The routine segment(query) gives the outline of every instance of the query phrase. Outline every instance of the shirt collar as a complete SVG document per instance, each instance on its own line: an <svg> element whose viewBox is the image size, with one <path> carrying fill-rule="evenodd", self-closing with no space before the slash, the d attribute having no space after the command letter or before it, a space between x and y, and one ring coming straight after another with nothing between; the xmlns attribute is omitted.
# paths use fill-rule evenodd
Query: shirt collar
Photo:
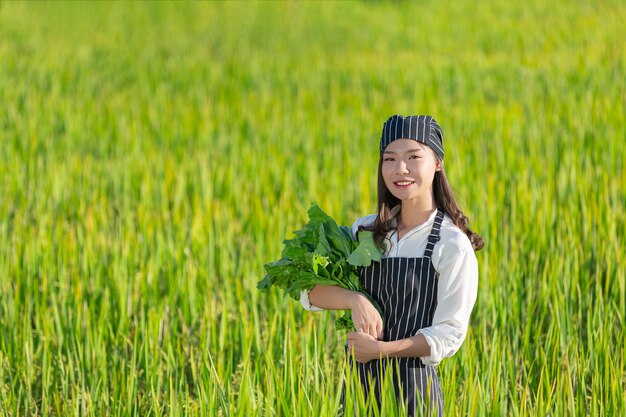
<svg viewBox="0 0 626 417"><path fill-rule="evenodd" d="M406 232L402 239L408 238L409 236L422 229L428 226L433 224L438 210L436 208L429 216L426 221L418 225ZM389 237L393 237L397 243L397 235L396 230L389 231ZM393 223L394 228L397 227L397 215L393 218Z"/></svg>

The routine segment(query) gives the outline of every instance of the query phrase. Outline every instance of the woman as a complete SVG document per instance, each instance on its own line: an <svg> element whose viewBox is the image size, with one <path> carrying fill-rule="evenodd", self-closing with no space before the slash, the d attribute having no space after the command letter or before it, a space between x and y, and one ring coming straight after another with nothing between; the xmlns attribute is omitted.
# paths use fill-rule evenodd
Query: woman
<svg viewBox="0 0 626 417"><path fill-rule="evenodd" d="M380 143L380 158L378 174L378 213L360 218L351 227L356 238L360 230L374 230L376 242L384 249L384 259L360 270L361 282L383 311L384 323L378 312L362 294L333 286L317 286L301 295L302 306L313 311L328 309L351 309L356 331L347 334L347 349L354 353L366 398L373 394L380 405L380 383L386 371L392 372L396 397L405 399L409 415L414 416L419 408L431 415L443 415L443 398L435 367L443 358L452 356L464 341L471 311L476 299L478 275L477 262L474 252L481 249L484 243L482 238L467 227L468 219L457 206L443 169L443 135L439 124L430 115L410 116L393 115L384 123ZM371 393L368 377L373 381Z"/></svg>

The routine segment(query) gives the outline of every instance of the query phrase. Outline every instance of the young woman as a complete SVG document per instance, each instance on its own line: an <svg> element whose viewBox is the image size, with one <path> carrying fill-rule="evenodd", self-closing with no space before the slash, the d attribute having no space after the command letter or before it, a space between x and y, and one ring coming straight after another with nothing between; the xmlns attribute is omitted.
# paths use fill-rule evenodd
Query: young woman
<svg viewBox="0 0 626 417"><path fill-rule="evenodd" d="M380 404L381 382L386 371L392 372L396 396L404 399L410 416L414 416L419 408L431 415L443 416L443 398L435 366L444 358L452 356L459 349L465 338L470 314L476 300L478 276L477 262L474 252L481 249L484 243L482 238L467 227L468 219L458 207L444 173L443 158L443 135L439 124L430 115L410 116L393 115L384 123L380 143L380 159L378 173L378 213L358 218L351 228L356 238L360 230L374 230L376 242L385 250L382 261L361 269L360 278L368 292L383 310L384 323L378 312L362 294L333 286L317 286L301 295L301 303L307 310L318 311L326 309L351 309L356 332L347 333L347 349L354 354L366 398L372 394Z"/></svg>

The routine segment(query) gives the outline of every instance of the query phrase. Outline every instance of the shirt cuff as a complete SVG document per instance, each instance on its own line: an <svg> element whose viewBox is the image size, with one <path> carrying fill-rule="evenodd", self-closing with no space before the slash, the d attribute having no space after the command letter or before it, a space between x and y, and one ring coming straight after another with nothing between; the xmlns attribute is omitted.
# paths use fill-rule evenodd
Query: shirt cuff
<svg viewBox="0 0 626 417"><path fill-rule="evenodd" d="M424 364L434 366L439 365L443 358L447 358L455 354L458 349L457 342L459 345L463 342L464 336L459 332L454 332L452 328L448 330L452 333L458 333L454 335L456 343L445 337L438 336L436 332L431 331L428 327L423 329L419 329L416 334L420 334L424 336L424 338L430 347L430 356L423 356L420 358Z"/></svg>
<svg viewBox="0 0 626 417"><path fill-rule="evenodd" d="M435 366L439 364L443 358L443 353L439 350L436 342L430 334L429 336L427 329L419 329L416 334L422 334L430 348L431 352L431 356L424 356L420 357L421 361L426 365Z"/></svg>
<svg viewBox="0 0 626 417"><path fill-rule="evenodd" d="M424 328L417 331L416 334L422 334L425 338L428 345L430 346L431 352L430 356L421 357L423 363L427 365L436 365L440 363L442 359L450 357L456 353L462 344L465 338L466 331L445 323L442 323L436 326Z"/></svg>
<svg viewBox="0 0 626 417"><path fill-rule="evenodd" d="M316 312L320 311L324 311L326 309L320 308L311 304L309 298L309 291L306 290L302 290L300 294L300 302L303 307L307 310Z"/></svg>

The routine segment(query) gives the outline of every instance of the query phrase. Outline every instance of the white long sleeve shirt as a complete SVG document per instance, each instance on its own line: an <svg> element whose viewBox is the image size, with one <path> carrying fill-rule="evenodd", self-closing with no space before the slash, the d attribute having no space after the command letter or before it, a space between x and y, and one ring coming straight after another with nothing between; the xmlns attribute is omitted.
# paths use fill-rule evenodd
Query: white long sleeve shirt
<svg viewBox="0 0 626 417"><path fill-rule="evenodd" d="M433 265L439 276L436 307L431 326L418 330L415 334L423 334L431 350L431 355L421 358L423 363L429 365L438 365L443 358L449 357L458 351L466 336L470 315L477 297L478 275L477 260L469 238L446 215L443 220L440 232L440 239L434 247L432 258ZM425 222L410 230L398 241L396 231L390 231L387 236L390 240L385 240L386 250L382 257L423 257L429 235L436 216L435 210ZM356 220L351 229L354 236L360 225L371 225L377 216L372 214ZM312 305L309 300L307 291L302 291L300 301L304 308L311 311L323 311L324 309Z"/></svg>

